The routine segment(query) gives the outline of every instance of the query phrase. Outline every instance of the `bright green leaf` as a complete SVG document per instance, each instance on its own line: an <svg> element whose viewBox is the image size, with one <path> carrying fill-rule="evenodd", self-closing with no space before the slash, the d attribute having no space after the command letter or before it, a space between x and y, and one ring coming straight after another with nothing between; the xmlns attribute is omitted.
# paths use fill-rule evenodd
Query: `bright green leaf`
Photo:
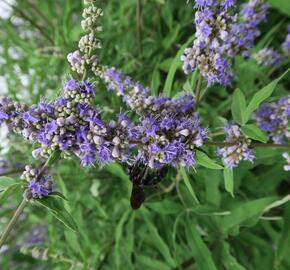
<svg viewBox="0 0 290 270"><path fill-rule="evenodd" d="M268 141L268 138L266 134L254 124L250 124L241 127L242 132L247 136L252 139L255 140L265 143Z"/></svg>
<svg viewBox="0 0 290 270"><path fill-rule="evenodd" d="M224 178L224 182L226 191L230 193L233 198L234 196L234 179L233 170L229 168L225 168L223 172Z"/></svg>
<svg viewBox="0 0 290 270"><path fill-rule="evenodd" d="M180 171L182 176L185 184L187 188L189 191L189 192L193 198L195 203L199 204L198 198L197 197L193 189L188 176L184 168L182 167L181 166Z"/></svg>
<svg viewBox="0 0 290 270"><path fill-rule="evenodd" d="M194 35L189 38L189 39L179 50L176 56L172 62L170 68L169 72L167 76L164 88L164 92L166 96L170 96L171 94L174 78L175 75L178 68L181 64L181 62L180 58L184 52L185 48L192 42L195 36L196 35Z"/></svg>
<svg viewBox="0 0 290 270"><path fill-rule="evenodd" d="M234 121L241 125L245 124L245 116L244 116L246 108L246 101L245 97L243 93L240 89L236 89L233 95L232 104L232 108L231 106L232 112L232 114Z"/></svg>
<svg viewBox="0 0 290 270"><path fill-rule="evenodd" d="M270 97L275 89L279 81L289 72L290 68L283 74L283 75L273 81L255 94L254 96L247 107L245 113L245 123L249 120L252 114L255 110L259 108L260 104Z"/></svg>
<svg viewBox="0 0 290 270"><path fill-rule="evenodd" d="M209 158L204 152L197 150L196 153L196 158L197 164L198 164L204 167L211 169L215 169L219 170L223 169L223 167L215 162L215 161Z"/></svg>

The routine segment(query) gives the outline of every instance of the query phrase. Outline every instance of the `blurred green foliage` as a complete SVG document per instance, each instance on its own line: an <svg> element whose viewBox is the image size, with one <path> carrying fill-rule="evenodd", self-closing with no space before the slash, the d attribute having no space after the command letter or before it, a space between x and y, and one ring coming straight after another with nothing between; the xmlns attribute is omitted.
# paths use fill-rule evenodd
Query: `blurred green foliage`
<svg viewBox="0 0 290 270"><path fill-rule="evenodd" d="M289 201L290 185L289 175L282 170L281 150L271 149L258 149L256 165L244 163L234 171L234 187L230 186L232 176L225 172L227 181L225 190L223 172L216 163L210 165L215 169L198 166L197 171L171 170L167 177L158 187L146 190L147 200L140 210L132 211L129 205L131 186L124 168L115 163L104 167L81 168L77 160L59 162L52 172L59 189L69 199L63 203L78 225L78 233L71 231L42 208L35 206L28 208L12 235L7 247L7 252L0 254L1 269L52 269L56 270L99 269L154 269L159 270L188 269L211 270L217 269L236 270L290 270L290 205ZM167 94L173 96L185 90L192 91L196 83L196 75L186 78L182 72L179 57L185 45L192 41L194 33L192 4L185 1L155 0L139 0L140 10L135 0L99 1L105 15L102 20L104 30L100 36L104 44L100 56L103 64L119 68L134 78L151 87L153 95L163 91ZM12 15L9 19L0 21L1 62L0 73L8 83L8 94L17 99L21 99L31 104L36 103L43 96L49 99L57 95L69 73L69 66L66 61L66 54L74 50L81 34L80 21L82 10L82 0L18 0L14 5ZM225 119L231 119L231 105L234 88L240 88L248 100L260 88L281 75L289 64L288 60L277 70L260 67L253 61L237 58L235 62L236 79L232 89L212 87L202 103L201 112L205 124L219 130ZM274 7L270 9L269 20L261 28L263 34L254 50L270 44L277 48L285 36L290 13L288 1L282 1L278 6L276 1L269 1ZM12 134L5 159L18 163L36 162L30 157L31 146ZM33 224L47 224L47 239L42 245L20 250L21 242L33 229ZM100 86L96 101L107 116L113 111L120 111L121 100ZM22 196L15 191L7 202L0 206L0 232L4 227L8 217ZM272 99L276 100L289 92L289 76L277 87ZM209 156L215 156L215 148L208 146L205 150ZM226 189L233 192L234 198ZM200 159L207 159L201 154Z"/></svg>

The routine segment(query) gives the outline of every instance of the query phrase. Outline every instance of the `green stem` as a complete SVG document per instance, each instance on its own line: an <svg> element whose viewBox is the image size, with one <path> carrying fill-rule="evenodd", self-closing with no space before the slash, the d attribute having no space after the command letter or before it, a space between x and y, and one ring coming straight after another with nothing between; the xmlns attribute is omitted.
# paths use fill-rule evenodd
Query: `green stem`
<svg viewBox="0 0 290 270"><path fill-rule="evenodd" d="M0 249L6 241L10 233L17 221L19 217L22 213L24 209L27 205L29 201L25 198L24 197L22 201L16 210L12 218L5 229L2 235L1 234L0 243Z"/></svg>
<svg viewBox="0 0 290 270"><path fill-rule="evenodd" d="M195 91L196 99L196 110L198 107L200 102L201 96L201 91L202 83L203 79L201 74L199 74L199 76L197 84Z"/></svg>
<svg viewBox="0 0 290 270"><path fill-rule="evenodd" d="M15 225L19 217L22 213L27 205L30 199L31 198L28 198L24 197L22 201L18 207L15 212L4 231L1 236L0 241L0 249L6 241L11 231ZM53 152L44 164L39 171L38 175L36 176L35 180L38 181L47 168L59 158L59 153L61 153L57 150L58 151ZM25 190L24 194L24 196L26 192Z"/></svg>

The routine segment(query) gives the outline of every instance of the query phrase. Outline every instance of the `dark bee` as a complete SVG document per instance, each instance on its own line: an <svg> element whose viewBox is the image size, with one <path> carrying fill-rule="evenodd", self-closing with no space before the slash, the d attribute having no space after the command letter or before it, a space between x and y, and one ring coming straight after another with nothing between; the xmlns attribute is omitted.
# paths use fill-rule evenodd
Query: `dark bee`
<svg viewBox="0 0 290 270"><path fill-rule="evenodd" d="M138 160L133 165L129 167L129 176L130 180L132 183L132 189L130 201L132 209L136 209L140 208L140 207L145 200L146 196L145 197L144 187L151 187L156 185L161 181L162 181L167 171L167 168L165 167L159 170L154 170L150 168L146 165L145 164Z"/></svg>

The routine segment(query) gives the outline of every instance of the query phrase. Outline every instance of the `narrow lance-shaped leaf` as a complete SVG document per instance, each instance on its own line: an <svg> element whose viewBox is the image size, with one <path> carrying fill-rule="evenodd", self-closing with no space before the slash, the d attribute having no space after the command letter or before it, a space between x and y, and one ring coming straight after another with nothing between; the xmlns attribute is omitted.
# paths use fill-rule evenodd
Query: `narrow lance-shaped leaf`
<svg viewBox="0 0 290 270"><path fill-rule="evenodd" d="M248 124L250 125L246 125L242 127L241 128L242 132L247 136L252 139L255 140L265 143L268 141L268 138L266 134L254 124Z"/></svg>
<svg viewBox="0 0 290 270"><path fill-rule="evenodd" d="M283 75L273 81L255 94L254 96L247 107L245 113L245 122L247 122L250 118L253 112L258 109L261 103L271 96L277 85L280 80L289 72L290 68L283 74Z"/></svg>
<svg viewBox="0 0 290 270"><path fill-rule="evenodd" d="M233 198L234 196L234 180L233 169L227 168L225 168L223 172L224 176L224 180L225 186L226 191L230 193Z"/></svg>
<svg viewBox="0 0 290 270"><path fill-rule="evenodd" d="M241 125L244 125L245 123L245 114L244 116L246 109L246 101L245 97L243 93L240 89L236 89L233 95L232 106L232 114L234 121Z"/></svg>
<svg viewBox="0 0 290 270"><path fill-rule="evenodd" d="M223 167L215 162L215 161L209 158L204 152L197 150L196 153L196 158L197 164L201 165L202 166L210 169L214 169L219 170L223 169Z"/></svg>
<svg viewBox="0 0 290 270"><path fill-rule="evenodd" d="M16 184L16 180L12 178L4 176L0 177L0 191L5 190L11 186L15 185Z"/></svg>
<svg viewBox="0 0 290 270"><path fill-rule="evenodd" d="M77 226L73 218L69 212L65 209L62 203L54 197L53 196L49 196L41 199L36 200L37 204L42 206L46 208L60 221L66 226L72 230L74 231L78 231Z"/></svg>
<svg viewBox="0 0 290 270"><path fill-rule="evenodd" d="M193 198L195 203L199 204L199 201L193 189L188 176L184 168L182 167L181 166L180 171L182 176L185 184L186 186L189 191L189 192Z"/></svg>
<svg viewBox="0 0 290 270"><path fill-rule="evenodd" d="M196 228L194 222L188 219L188 221L185 225L185 229L186 237L189 247L190 246L193 256L196 261L199 270L217 270L217 267L216 267L212 257L211 253L201 237L198 230Z"/></svg>
<svg viewBox="0 0 290 270"><path fill-rule="evenodd" d="M247 220L256 216L259 216L267 206L277 199L278 198L273 196L246 202L233 209L230 209L231 213L231 214L223 218L222 222L221 223L221 228L223 232L227 232L235 227L240 225Z"/></svg>
<svg viewBox="0 0 290 270"><path fill-rule="evenodd" d="M185 49L193 40L195 36L194 34L179 50L176 56L172 62L170 68L169 72L167 76L164 88L164 93L168 96L172 95L171 94L174 78L176 72L181 63L180 58L182 54L183 54Z"/></svg>

